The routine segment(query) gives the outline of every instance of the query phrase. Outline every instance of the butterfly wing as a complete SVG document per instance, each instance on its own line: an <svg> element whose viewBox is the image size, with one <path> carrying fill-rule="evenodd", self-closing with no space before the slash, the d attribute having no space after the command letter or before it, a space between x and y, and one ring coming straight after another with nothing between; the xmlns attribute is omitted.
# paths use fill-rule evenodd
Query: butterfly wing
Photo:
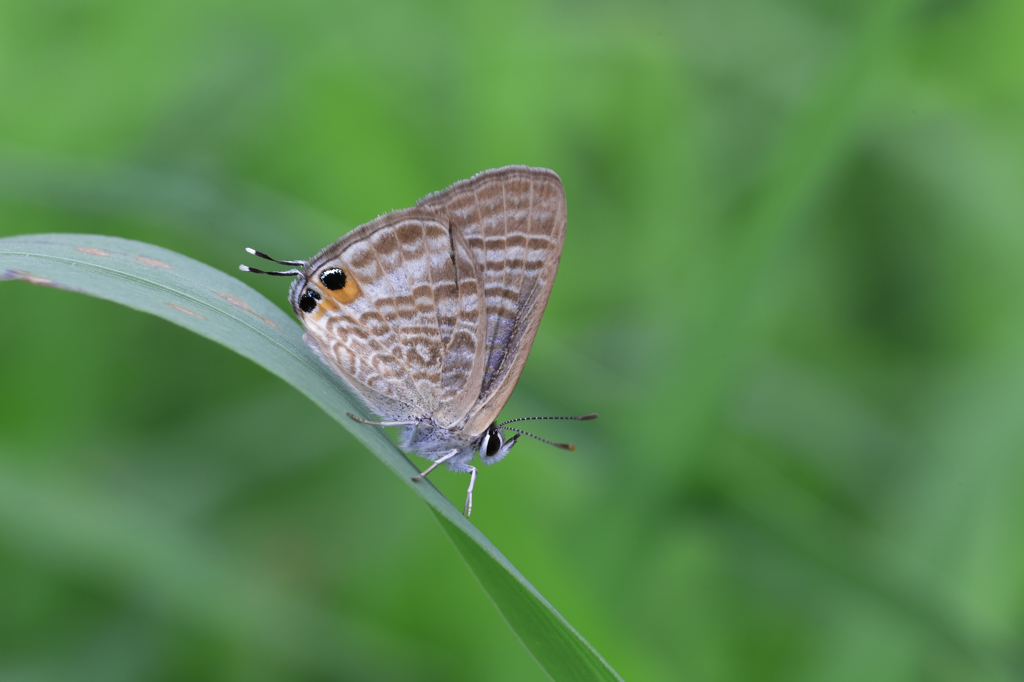
<svg viewBox="0 0 1024 682"><path fill-rule="evenodd" d="M474 406L483 377L486 330L485 306L474 255L463 233L452 229L445 216L415 207L387 214L350 232L309 261L294 285L291 296L293 307L307 329L307 336L321 357L359 393L372 411L391 420L433 418L442 426L454 426ZM306 312L300 301L311 290L318 296L315 307ZM337 269L344 273L344 287L336 273Z"/></svg>
<svg viewBox="0 0 1024 682"><path fill-rule="evenodd" d="M492 423L506 403L523 369L551 291L560 258L566 226L566 206L563 187L557 174L547 169L510 166L484 172L423 199L416 205L446 218L454 233L463 235L475 261L485 298L486 316L486 334L483 350L483 373L478 399L466 415L463 429L469 434L480 434Z"/></svg>

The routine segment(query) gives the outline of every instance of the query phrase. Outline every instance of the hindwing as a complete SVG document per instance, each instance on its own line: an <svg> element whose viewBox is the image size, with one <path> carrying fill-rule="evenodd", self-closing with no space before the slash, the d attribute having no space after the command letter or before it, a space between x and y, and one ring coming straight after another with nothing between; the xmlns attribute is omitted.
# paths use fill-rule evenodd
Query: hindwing
<svg viewBox="0 0 1024 682"><path fill-rule="evenodd" d="M376 414L395 420L432 418L441 426L475 438L492 423L505 404L522 372L555 278L565 232L566 210L561 180L548 169L511 166L482 173L422 199L415 207L386 214L353 230L306 263L290 294L292 305L305 326L309 342L329 366L342 376ZM315 296L315 307L303 310L303 296Z"/></svg>
<svg viewBox="0 0 1024 682"><path fill-rule="evenodd" d="M472 406L483 375L483 349L486 330L484 303L473 256L462 235L453 231L442 217L414 208L387 214L354 230L310 260L292 292L293 305L306 327L310 340L323 359L356 389L374 412L390 419L433 418L444 426L454 426ZM338 291L328 290L320 276L336 268L345 273L346 285ZM315 309L309 313L302 311L297 301L310 288L321 296Z"/></svg>

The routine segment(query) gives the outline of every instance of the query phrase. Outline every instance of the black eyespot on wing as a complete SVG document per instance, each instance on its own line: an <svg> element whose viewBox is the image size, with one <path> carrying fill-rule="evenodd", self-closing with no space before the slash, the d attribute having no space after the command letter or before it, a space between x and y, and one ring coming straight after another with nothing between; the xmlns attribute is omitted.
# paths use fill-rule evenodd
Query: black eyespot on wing
<svg viewBox="0 0 1024 682"><path fill-rule="evenodd" d="M347 277L343 270L337 268L333 268L324 271L319 277L324 286L333 291L344 288L347 281Z"/></svg>
<svg viewBox="0 0 1024 682"><path fill-rule="evenodd" d="M306 313L311 313L317 307L317 303L321 297L317 292L311 289L307 289L301 297L299 301L299 308Z"/></svg>

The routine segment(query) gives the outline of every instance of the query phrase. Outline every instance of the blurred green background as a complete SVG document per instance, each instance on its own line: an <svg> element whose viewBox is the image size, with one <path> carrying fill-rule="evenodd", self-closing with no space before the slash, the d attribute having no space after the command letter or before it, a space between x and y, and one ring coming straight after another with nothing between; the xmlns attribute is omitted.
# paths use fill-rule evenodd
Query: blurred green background
<svg viewBox="0 0 1024 682"><path fill-rule="evenodd" d="M504 415L602 413L596 423L540 425L538 434L578 444L573 454L525 441L500 465L480 471L473 521L627 680L1005 680L1024 673L1024 3L980 0L857 3L834 0L440 3L4 0L0 4L0 236L47 231L101 233L153 242L233 273L249 245L283 258L304 258L360 223L483 169L514 163L553 167L565 184L570 220L559 276L526 371ZM544 680L545 675L510 631L419 499L344 430L276 377L225 349L161 320L70 293L11 282L0 284L0 672L2 680ZM245 280L285 308L287 282L254 276ZM459 504L466 477L439 471L434 481Z"/></svg>

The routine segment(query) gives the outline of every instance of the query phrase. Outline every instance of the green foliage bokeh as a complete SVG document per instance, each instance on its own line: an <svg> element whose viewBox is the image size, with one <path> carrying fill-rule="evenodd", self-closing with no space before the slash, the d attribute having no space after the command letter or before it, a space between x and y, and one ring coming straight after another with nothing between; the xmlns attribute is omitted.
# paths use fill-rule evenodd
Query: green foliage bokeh
<svg viewBox="0 0 1024 682"><path fill-rule="evenodd" d="M518 163L555 168L565 183L570 220L559 276L527 368L505 415L602 413L595 423L538 425L539 435L577 443L573 454L525 441L477 482L473 521L627 680L998 680L1019 677L1024 610L1024 251L1024 6L1005 0L840 3L828 0L577 3L90 2L8 0L0 5L0 236L37 232L100 233L148 241L232 272L250 245L282 258L304 258L356 225L486 168ZM156 318L66 292L11 282L0 284L0 680L544 680L544 674L514 637L422 504L346 432L286 384L229 351ZM435 483L452 499L462 499L466 478L439 470ZM286 308L283 281L253 277L246 281Z"/></svg>

